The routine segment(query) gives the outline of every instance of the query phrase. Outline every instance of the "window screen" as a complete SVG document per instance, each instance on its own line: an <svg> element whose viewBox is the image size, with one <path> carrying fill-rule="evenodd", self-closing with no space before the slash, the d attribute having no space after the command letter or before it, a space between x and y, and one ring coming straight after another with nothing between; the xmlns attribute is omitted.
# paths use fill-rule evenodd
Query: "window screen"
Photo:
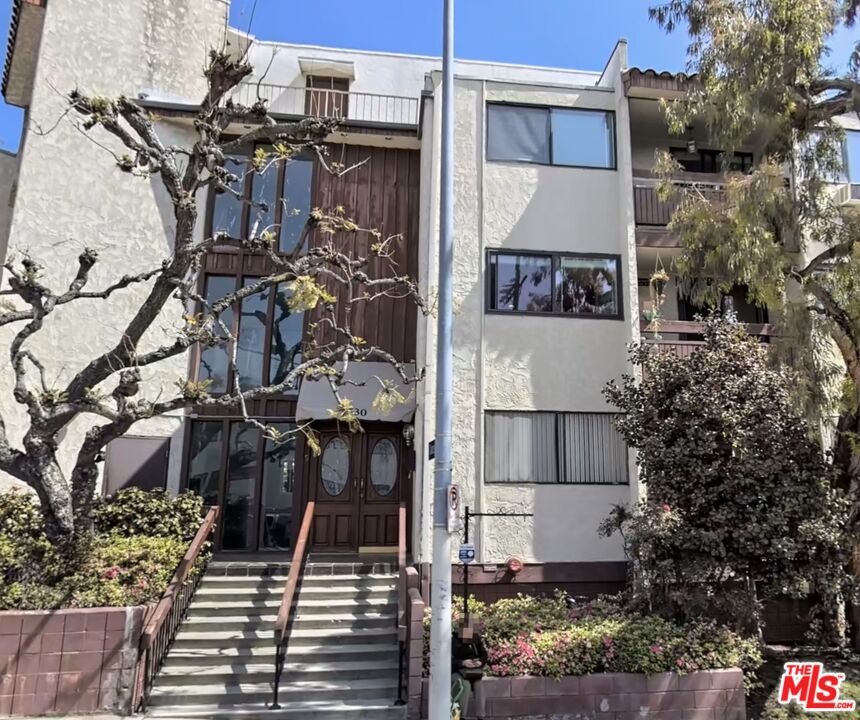
<svg viewBox="0 0 860 720"><path fill-rule="evenodd" d="M549 163L549 110L545 108L490 104L487 110L487 156L489 160Z"/></svg>

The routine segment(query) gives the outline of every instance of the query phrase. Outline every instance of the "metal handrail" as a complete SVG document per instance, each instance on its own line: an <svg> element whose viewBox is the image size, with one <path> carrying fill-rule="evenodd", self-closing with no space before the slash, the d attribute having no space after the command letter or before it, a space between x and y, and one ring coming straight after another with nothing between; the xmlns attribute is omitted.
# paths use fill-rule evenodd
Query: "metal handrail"
<svg viewBox="0 0 860 720"><path fill-rule="evenodd" d="M397 629L398 647L398 687L396 705L406 704L403 695L403 679L405 652L407 637L407 612L408 586L406 560L406 544L407 540L406 519L406 504L402 501L399 506L398 521L398 552L397 556L398 578L398 602L395 620Z"/></svg>
<svg viewBox="0 0 860 720"><path fill-rule="evenodd" d="M306 555L308 538L310 533L315 507L315 501L309 501L305 511L294 551L291 560L289 573L275 624L274 640L275 646L275 673L273 691L273 698L271 709L279 709L278 696L280 680L286 656L286 643L289 626L293 611L293 602Z"/></svg>
<svg viewBox="0 0 860 720"><path fill-rule="evenodd" d="M148 613L140 642L133 707L137 709L144 706L153 681L173 641L179 626L184 618L203 573L199 571L189 584L188 578L199 558L216 526L220 511L219 507L213 506L207 512L202 523L161 598L155 607Z"/></svg>
<svg viewBox="0 0 860 720"><path fill-rule="evenodd" d="M394 95L298 86L287 86L249 81L238 85L232 99L242 105L252 105L259 100L265 100L270 114L292 116L311 116L336 118L347 123L354 122L393 126L417 126L419 117L419 98Z"/></svg>

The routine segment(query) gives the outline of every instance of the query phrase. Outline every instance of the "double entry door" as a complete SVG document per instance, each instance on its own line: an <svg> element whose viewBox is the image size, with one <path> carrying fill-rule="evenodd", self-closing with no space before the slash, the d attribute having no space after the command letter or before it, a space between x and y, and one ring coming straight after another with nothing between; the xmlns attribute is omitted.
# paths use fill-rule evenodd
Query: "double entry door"
<svg viewBox="0 0 860 720"><path fill-rule="evenodd" d="M321 432L320 437L321 454L311 460L309 498L316 501L311 546L316 551L343 552L397 546L400 501L406 499L404 494L406 467L405 449L399 425L391 429L367 429L361 433L337 432Z"/></svg>

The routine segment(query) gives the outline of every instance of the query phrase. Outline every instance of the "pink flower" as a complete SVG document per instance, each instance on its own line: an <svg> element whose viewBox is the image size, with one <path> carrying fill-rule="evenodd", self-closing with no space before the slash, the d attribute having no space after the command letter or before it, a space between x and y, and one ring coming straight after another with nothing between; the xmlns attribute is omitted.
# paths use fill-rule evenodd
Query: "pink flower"
<svg viewBox="0 0 860 720"><path fill-rule="evenodd" d="M666 503L665 502L662 506L662 510L665 512L670 512L671 510L671 506Z"/></svg>
<svg viewBox="0 0 860 720"><path fill-rule="evenodd" d="M653 645L649 648L651 653L657 654L661 654L663 651L662 647L659 645Z"/></svg>
<svg viewBox="0 0 860 720"><path fill-rule="evenodd" d="M116 567L111 567L104 573L104 578L110 580L115 579L119 574L119 569Z"/></svg>

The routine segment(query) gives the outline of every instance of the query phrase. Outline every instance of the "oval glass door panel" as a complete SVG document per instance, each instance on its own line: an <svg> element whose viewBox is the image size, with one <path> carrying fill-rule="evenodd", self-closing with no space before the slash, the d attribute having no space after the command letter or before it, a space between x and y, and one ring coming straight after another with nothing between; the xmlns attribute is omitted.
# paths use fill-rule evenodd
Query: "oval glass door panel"
<svg viewBox="0 0 860 720"><path fill-rule="evenodd" d="M383 438L376 443L372 451L370 467L370 478L375 492L381 496L387 496L393 491L397 476L397 450L394 443L389 438Z"/></svg>
<svg viewBox="0 0 860 720"><path fill-rule="evenodd" d="M349 471L349 449L347 443L341 438L335 437L328 443L322 456L321 469L321 477L324 490L331 496L340 496L347 486Z"/></svg>

